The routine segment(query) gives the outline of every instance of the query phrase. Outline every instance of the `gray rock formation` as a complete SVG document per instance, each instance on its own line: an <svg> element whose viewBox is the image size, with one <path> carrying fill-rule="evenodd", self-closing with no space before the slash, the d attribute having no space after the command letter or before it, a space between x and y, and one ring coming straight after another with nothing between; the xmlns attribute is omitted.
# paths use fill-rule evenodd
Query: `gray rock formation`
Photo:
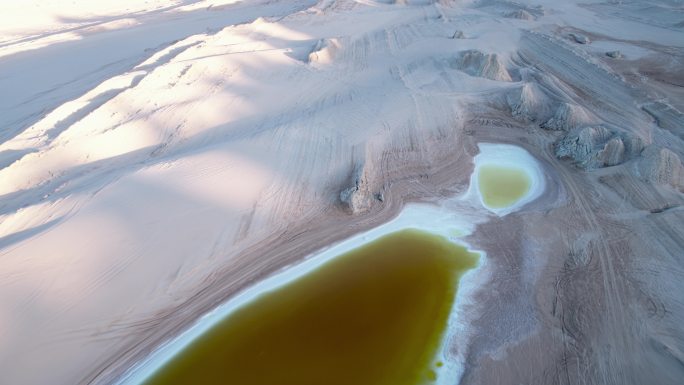
<svg viewBox="0 0 684 385"><path fill-rule="evenodd" d="M645 147L644 142L641 138L637 136L624 134L621 138L625 146L626 153L626 157L630 159L635 157L641 154Z"/></svg>
<svg viewBox="0 0 684 385"><path fill-rule="evenodd" d="M669 149L654 145L650 145L644 150L641 157L637 163L637 172L641 179L645 181L657 184L670 186L680 191L684 191L684 168L678 155Z"/></svg>
<svg viewBox="0 0 684 385"><path fill-rule="evenodd" d="M364 166L354 168L352 176L352 184L350 187L343 189L340 193L340 200L347 211L355 215L364 213L369 211L372 205L374 197L370 189Z"/></svg>
<svg viewBox="0 0 684 385"><path fill-rule="evenodd" d="M509 18L511 18L523 20L536 20L536 17L532 14L526 10L522 9L521 9L513 11L509 12L508 12L504 14L504 17Z"/></svg>
<svg viewBox="0 0 684 385"><path fill-rule="evenodd" d="M605 127L601 126L589 126L572 130L557 143L555 147L555 152L557 157L563 159L571 159L580 167L586 169L593 169L605 167L614 166L624 162L627 157L638 151L638 141L632 140L628 140L628 147L622 137L613 133Z"/></svg>
<svg viewBox="0 0 684 385"><path fill-rule="evenodd" d="M487 54L477 50L468 50L460 52L452 64L456 68L472 76L482 77L493 80L510 82L512 79L505 65L499 56L493 53Z"/></svg>
<svg viewBox="0 0 684 385"><path fill-rule="evenodd" d="M463 31L459 30L456 30L451 37L451 39L465 39L466 37Z"/></svg>
<svg viewBox="0 0 684 385"><path fill-rule="evenodd" d="M599 150L596 156L595 163L598 167L611 166L617 165L623 162L625 158L625 146L622 139L616 136L617 137L613 137L606 142L602 149Z"/></svg>
<svg viewBox="0 0 684 385"><path fill-rule="evenodd" d="M612 51L606 52L606 56L616 59L622 59L623 57L622 53L618 50L614 50L616 51Z"/></svg>
<svg viewBox="0 0 684 385"><path fill-rule="evenodd" d="M606 128L601 126L591 126L573 130L556 144L555 151L557 157L562 158L569 158L580 163L585 163L591 158L592 154L596 153L598 148L606 142L611 135L610 131Z"/></svg>
<svg viewBox="0 0 684 385"><path fill-rule="evenodd" d="M576 33L572 33L569 35L573 40L575 42L581 44L588 44L590 43L590 39L586 36L581 34Z"/></svg>
<svg viewBox="0 0 684 385"><path fill-rule="evenodd" d="M507 101L511 111L512 115L529 121L537 121L547 119L552 112L552 102L541 88L534 82L527 82L521 87L512 91L507 96Z"/></svg>
<svg viewBox="0 0 684 385"><path fill-rule="evenodd" d="M587 110L580 106L572 103L562 103L556 110L553 116L545 122L541 124L542 128L549 130L568 131L580 127L590 125L595 121Z"/></svg>
<svg viewBox="0 0 684 385"><path fill-rule="evenodd" d="M314 64L316 63L323 64L331 62L340 48L340 44L338 40L333 38L333 39L319 39L308 56L308 62Z"/></svg>

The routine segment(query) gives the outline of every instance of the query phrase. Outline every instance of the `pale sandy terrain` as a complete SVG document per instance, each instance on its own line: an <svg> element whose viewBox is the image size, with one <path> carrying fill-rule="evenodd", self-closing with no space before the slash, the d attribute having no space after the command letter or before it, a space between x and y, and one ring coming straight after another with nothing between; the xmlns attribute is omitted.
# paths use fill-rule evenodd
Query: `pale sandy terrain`
<svg viewBox="0 0 684 385"><path fill-rule="evenodd" d="M409 202L447 202L467 195L479 143L509 143L525 148L536 160L544 172L544 193L515 212L500 217L467 200L451 207L465 218L480 218L467 243L487 253L487 265L468 303L463 337L451 341L450 350L467 361L453 384L680 384L684 374L684 166L684 6L681 1L374 1L370 0L140 1L0 1L0 197L0 384L59 384L112 383L136 363L212 309L255 282L321 248L390 220Z"/></svg>

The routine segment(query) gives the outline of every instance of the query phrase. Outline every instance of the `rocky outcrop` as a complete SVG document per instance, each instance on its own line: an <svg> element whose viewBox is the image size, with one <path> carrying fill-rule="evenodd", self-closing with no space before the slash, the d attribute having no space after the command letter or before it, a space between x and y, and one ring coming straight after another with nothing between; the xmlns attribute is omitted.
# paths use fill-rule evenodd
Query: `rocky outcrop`
<svg viewBox="0 0 684 385"><path fill-rule="evenodd" d="M614 50L616 51L612 51L606 52L606 56L607 56L614 59L622 59L623 57L622 53L618 50Z"/></svg>
<svg viewBox="0 0 684 385"><path fill-rule="evenodd" d="M364 213L369 211L375 198L374 194L371 191L369 182L364 167L360 166L355 168L352 175L352 181L351 185L340 192L340 200L347 211L354 215Z"/></svg>
<svg viewBox="0 0 684 385"><path fill-rule="evenodd" d="M339 49L341 43L336 39L320 39L313 48L311 52L308 57L308 62L314 64L328 64L333 61L335 55Z"/></svg>
<svg viewBox="0 0 684 385"><path fill-rule="evenodd" d="M651 145L644 150L641 157L637 163L636 169L639 176L644 181L656 184L670 186L680 191L684 191L684 168L678 155L669 149L655 145Z"/></svg>
<svg viewBox="0 0 684 385"><path fill-rule="evenodd" d="M589 38L587 36L577 33L573 33L569 34L570 38L575 42L579 44L588 44L591 42Z"/></svg>
<svg viewBox="0 0 684 385"><path fill-rule="evenodd" d="M600 126L594 127L586 127L572 131L558 142L555 147L555 153L558 158L565 159L571 159L578 163L582 167L587 168L590 159L595 156L600 146L606 143L611 135L610 131L604 127Z"/></svg>
<svg viewBox="0 0 684 385"><path fill-rule="evenodd" d="M557 157L563 159L570 159L574 161L577 166L586 169L593 169L618 165L642 151L643 143L640 139L627 134L620 135L613 132L607 128L602 126L589 126L569 131L560 141L556 143L555 152Z"/></svg>
<svg viewBox="0 0 684 385"><path fill-rule="evenodd" d="M595 166L600 167L613 166L622 163L625 159L625 155L626 151L624 141L619 137L615 136L608 140L595 156Z"/></svg>
<svg viewBox="0 0 684 385"><path fill-rule="evenodd" d="M561 103L558 107L552 117L545 122L541 124L541 127L547 130L566 131L591 124L595 121L587 110L578 105L570 103Z"/></svg>
<svg viewBox="0 0 684 385"><path fill-rule="evenodd" d="M522 9L518 9L520 10L511 11L506 13L505 12L503 16L507 18L510 18L522 20L530 20L528 21L536 20L536 17L532 14L526 10Z"/></svg>
<svg viewBox="0 0 684 385"><path fill-rule="evenodd" d="M530 121L542 121L552 114L552 102L542 89L534 82L527 82L521 87L514 90L507 95L507 101L513 116Z"/></svg>
<svg viewBox="0 0 684 385"><path fill-rule="evenodd" d="M466 37L463 31L459 30L456 30L450 38L453 39L466 39Z"/></svg>
<svg viewBox="0 0 684 385"><path fill-rule="evenodd" d="M629 134L623 134L621 138L625 146L626 152L626 156L631 159L641 154L645 147L643 139L637 136Z"/></svg>
<svg viewBox="0 0 684 385"><path fill-rule="evenodd" d="M452 63L452 66L472 76L483 77L491 80L511 82L512 79L505 65L499 55L493 53L487 54L477 50L468 50L460 52Z"/></svg>

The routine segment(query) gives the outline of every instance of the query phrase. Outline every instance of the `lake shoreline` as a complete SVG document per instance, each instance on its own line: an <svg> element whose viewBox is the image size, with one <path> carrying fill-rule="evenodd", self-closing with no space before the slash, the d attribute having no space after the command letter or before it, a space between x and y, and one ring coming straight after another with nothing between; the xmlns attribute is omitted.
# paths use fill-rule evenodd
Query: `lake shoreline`
<svg viewBox="0 0 684 385"><path fill-rule="evenodd" d="M263 293L275 290L297 280L330 261L351 251L355 250L384 236L408 229L415 229L440 236L481 255L475 267L466 271L459 284L450 315L448 319L448 325L439 347L445 367L441 369L449 376L441 376L436 384L441 385L445 379L460 378L463 372L463 358L446 356L449 341L463 336L456 336L455 329L468 335L467 324L457 310L470 301L466 295L479 289L471 283L482 279L483 267L486 262L486 252L474 249L464 240L473 235L477 224L487 221L486 209L503 216L532 201L543 193L544 186L541 171L533 158L523 149L513 145L482 143L478 145L481 151L475 158L475 167L470 179L470 186L465 194L447 199L448 203L480 201L482 208L473 208L470 218L457 211L451 211L440 205L414 204L406 205L395 218L378 226L331 245L275 272L271 275L240 292L224 303L200 317L192 326L157 349L147 358L131 367L116 383L122 385L139 384L160 369L194 341L239 308L255 300ZM530 174L533 186L513 204L493 210L485 204L477 186L478 169L483 164L493 164L505 160Z"/></svg>

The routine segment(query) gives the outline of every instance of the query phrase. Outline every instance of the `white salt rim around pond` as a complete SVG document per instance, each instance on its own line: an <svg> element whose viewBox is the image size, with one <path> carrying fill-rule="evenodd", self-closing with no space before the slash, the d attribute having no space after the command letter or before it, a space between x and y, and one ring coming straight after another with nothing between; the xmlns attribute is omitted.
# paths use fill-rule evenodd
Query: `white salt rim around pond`
<svg viewBox="0 0 684 385"><path fill-rule="evenodd" d="M485 252L472 250L469 245L458 238L471 234L475 226L472 216L467 220L456 212L438 206L412 204L406 206L396 218L386 223L333 245L318 252L293 265L285 267L271 276L255 284L203 316L188 329L156 350L151 355L128 370L116 383L121 384L138 384L146 380L203 334L223 320L235 310L253 301L266 292L272 291L307 274L332 259L375 240L387 234L401 230L413 228L437 234L480 254L478 265L464 273L459 282L458 292L450 313L449 320L439 351L433 362L440 361L445 364L440 368L432 367L437 375L436 385L445 385L459 379L463 373L464 357L448 355L448 341L467 338L467 323L459 315L463 310L463 306L479 284L477 274L487 262ZM474 201L493 213L502 216L516 210L540 196L544 189L544 179L540 165L528 152L521 148L513 145L483 143L479 145L480 153L474 158L475 168L471 176L469 190L461 199ZM484 203L478 187L477 178L479 170L485 165L519 168L529 175L531 182L529 191L513 205L503 208L491 208Z"/></svg>
<svg viewBox="0 0 684 385"><path fill-rule="evenodd" d="M503 216L519 209L528 203L539 197L543 192L545 188L544 175L541 167L537 160L524 149L514 145L486 143L481 143L478 145L480 152L474 159L475 167L470 179L470 185L468 190L463 199L470 200L477 202L486 209L499 216ZM493 166L518 169L526 173L530 179L530 186L528 191L518 200L510 206L502 207L491 207L486 204L479 189L478 177L480 170L484 166Z"/></svg>
<svg viewBox="0 0 684 385"><path fill-rule="evenodd" d="M485 256L483 252L472 250L458 238L470 234L475 226L471 223L467 222L456 213L436 206L412 204L406 206L396 218L384 224L331 246L312 255L300 262L282 269L270 277L255 284L203 316L188 329L156 350L149 356L126 372L116 383L121 384L138 384L145 381L199 337L240 307L255 300L264 293L277 289L305 275L332 259L375 240L387 234L406 229L417 229L440 235L481 255L478 266L467 271L459 281L458 292L449 317L449 322L442 340L438 355L434 358L433 362L440 361L445 364L441 367L431 367L437 375L436 385L447 384L462 375L462 360L447 356L447 343L454 335L456 328L460 333L465 325L459 321L457 311L465 293L472 292L472 280L468 279L482 266Z"/></svg>

